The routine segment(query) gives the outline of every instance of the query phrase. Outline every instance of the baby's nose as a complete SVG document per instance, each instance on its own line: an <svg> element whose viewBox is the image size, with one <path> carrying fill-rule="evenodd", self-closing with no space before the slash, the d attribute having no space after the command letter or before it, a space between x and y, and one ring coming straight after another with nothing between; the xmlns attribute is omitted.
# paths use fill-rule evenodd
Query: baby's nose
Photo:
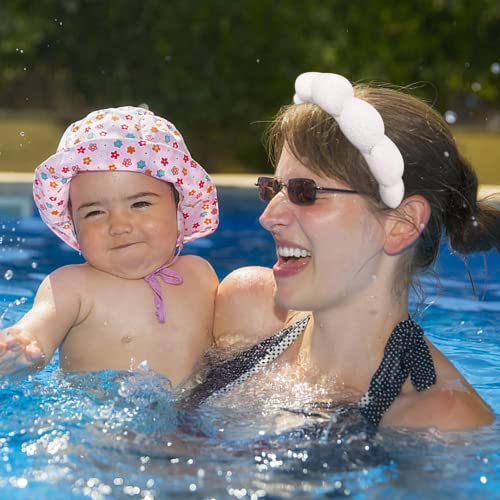
<svg viewBox="0 0 500 500"><path fill-rule="evenodd" d="M109 222L109 230L111 235L118 235L123 234L130 233L132 229L132 222L129 215L124 213L117 213L110 215Z"/></svg>

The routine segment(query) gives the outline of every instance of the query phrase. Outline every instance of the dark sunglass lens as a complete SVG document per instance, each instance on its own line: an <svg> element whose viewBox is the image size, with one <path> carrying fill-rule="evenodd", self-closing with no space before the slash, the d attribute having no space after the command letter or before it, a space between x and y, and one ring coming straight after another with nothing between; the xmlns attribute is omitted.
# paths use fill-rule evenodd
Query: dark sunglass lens
<svg viewBox="0 0 500 500"><path fill-rule="evenodd" d="M289 198L293 203L300 204L312 204L316 199L316 185L314 181L310 179L290 179L287 185Z"/></svg>
<svg viewBox="0 0 500 500"><path fill-rule="evenodd" d="M258 177L257 183L259 194L260 199L263 201L269 202L276 194L274 183L275 183L275 179L268 177Z"/></svg>

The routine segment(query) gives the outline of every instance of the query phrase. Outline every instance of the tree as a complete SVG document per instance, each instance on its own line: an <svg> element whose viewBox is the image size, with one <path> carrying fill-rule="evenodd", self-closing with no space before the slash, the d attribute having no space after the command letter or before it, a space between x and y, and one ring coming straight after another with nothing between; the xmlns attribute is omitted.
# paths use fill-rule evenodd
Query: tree
<svg viewBox="0 0 500 500"><path fill-rule="evenodd" d="M145 103L154 111L171 119L182 131L197 159L213 171L241 162L258 171L265 161L260 139L265 123L281 105L291 102L294 78L302 71L311 70L339 72L354 80L381 80L404 86L417 81L429 82L415 91L433 102L441 110L481 103L496 107L500 105L497 51L500 44L500 13L496 0L470 2L465 0L379 1L310 0L306 2L249 0L185 0L176 3L159 0L145 0L139 4L134 0L37 0L7 0L0 5L1 106L41 106L55 110L66 123L97 107Z"/></svg>

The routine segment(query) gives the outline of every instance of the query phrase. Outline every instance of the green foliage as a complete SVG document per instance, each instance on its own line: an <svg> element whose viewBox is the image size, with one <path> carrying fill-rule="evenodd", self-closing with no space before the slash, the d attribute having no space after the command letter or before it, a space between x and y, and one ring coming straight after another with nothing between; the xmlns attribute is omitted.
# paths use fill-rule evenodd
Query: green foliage
<svg viewBox="0 0 500 500"><path fill-rule="evenodd" d="M54 110L63 121L70 121L97 107L147 103L152 110L173 120L183 133L195 157L214 172L242 162L251 170L263 170L265 155L259 141L266 123L281 104L291 102L294 78L303 70L337 71L355 80L380 80L404 86L418 81L431 82L417 89L421 96L435 102L439 110L463 108L469 114L480 105L500 106L499 76L491 71L492 63L497 62L500 43L500 9L496 0L424 0L418 1L274 0L184 0L176 2L161 0L36 0L4 0L0 6L0 106L24 109L44 108Z"/></svg>

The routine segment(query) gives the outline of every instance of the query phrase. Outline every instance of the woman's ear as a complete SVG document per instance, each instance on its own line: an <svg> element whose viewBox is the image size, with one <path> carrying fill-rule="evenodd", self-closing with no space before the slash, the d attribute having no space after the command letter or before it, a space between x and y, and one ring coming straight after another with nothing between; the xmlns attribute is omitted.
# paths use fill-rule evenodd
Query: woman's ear
<svg viewBox="0 0 500 500"><path fill-rule="evenodd" d="M420 195L413 195L404 199L394 213L387 218L385 223L386 235L384 245L384 251L389 255L396 255L403 252L415 243L429 220L431 213L430 205L426 199Z"/></svg>

